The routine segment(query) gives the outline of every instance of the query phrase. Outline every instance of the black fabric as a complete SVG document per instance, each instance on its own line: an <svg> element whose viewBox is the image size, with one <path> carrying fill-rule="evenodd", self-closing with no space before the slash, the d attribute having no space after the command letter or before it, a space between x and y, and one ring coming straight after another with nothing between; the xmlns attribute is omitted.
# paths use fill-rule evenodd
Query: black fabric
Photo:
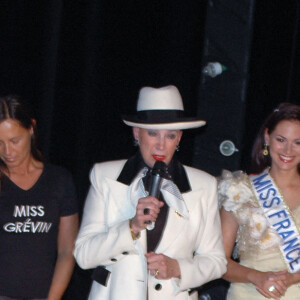
<svg viewBox="0 0 300 300"><path fill-rule="evenodd" d="M174 123L178 122L182 122L195 121L200 119L193 117L187 117L184 112L185 111L177 110L146 110L144 111L138 111L135 115L127 116L123 116L123 119L129 121L138 123L153 124Z"/></svg>
<svg viewBox="0 0 300 300"><path fill-rule="evenodd" d="M130 185L133 180L138 173L142 168L147 167L147 166L144 162L140 153L141 152L137 152L136 154L127 160L118 178L117 177L117 181L127 185Z"/></svg>
<svg viewBox="0 0 300 300"><path fill-rule="evenodd" d="M74 186L71 175L65 169L51 165L46 164L40 177L33 187L26 191L20 188L16 185L7 177L3 178L1 193L0 212L0 295L18 298L46 298L51 282L55 265L57 252L57 239L60 217L70 215L77 212L77 203Z"/></svg>
<svg viewBox="0 0 300 300"><path fill-rule="evenodd" d="M0 296L0 300L49 300L45 298L34 298L36 299L30 298L31 299L27 298L13 298L4 296Z"/></svg>
<svg viewBox="0 0 300 300"><path fill-rule="evenodd" d="M98 266L93 272L91 278L97 282L102 285L107 286L108 278L111 272L106 269L106 268L102 266Z"/></svg>
<svg viewBox="0 0 300 300"><path fill-rule="evenodd" d="M146 165L141 156L140 152L137 152L136 154L127 160L117 180L118 181L127 185L130 185L133 180L138 173L142 168L147 167L150 171L150 167ZM177 186L181 193L185 193L191 190L187 175L182 164L179 161L175 154L172 160L168 166L168 171L173 181Z"/></svg>
<svg viewBox="0 0 300 300"><path fill-rule="evenodd" d="M31 2L23 0L19 1L1 1L0 36L1 49L0 90L1 95L12 93L28 99L31 105L35 110L41 150L51 162L65 167L73 173L82 208L90 184L88 178L89 171L94 163L129 157L133 154L131 131L121 120L121 114L131 114L136 111L136 102L139 89L144 86L160 87L172 84L178 87L183 98L185 110L189 115L195 115L197 104L198 83L201 72L202 35L205 12L205 1L194 1L184 6L181 1L130 2L116 1L112 6L110 1L62 1L58 0ZM189 145L185 144L188 159L183 161L189 165L192 160L193 150L191 141Z"/></svg>

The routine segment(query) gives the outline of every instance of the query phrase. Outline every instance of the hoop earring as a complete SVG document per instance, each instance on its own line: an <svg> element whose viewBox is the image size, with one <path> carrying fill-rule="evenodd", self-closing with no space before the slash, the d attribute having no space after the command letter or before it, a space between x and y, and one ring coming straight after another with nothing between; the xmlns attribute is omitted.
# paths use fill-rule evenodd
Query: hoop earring
<svg viewBox="0 0 300 300"><path fill-rule="evenodd" d="M262 151L263 155L266 156L269 154L268 148L269 144L268 146L265 142L264 147Z"/></svg>
<svg viewBox="0 0 300 300"><path fill-rule="evenodd" d="M179 152L180 150L180 145L177 145L176 147L176 151Z"/></svg>
<svg viewBox="0 0 300 300"><path fill-rule="evenodd" d="M139 146L139 140L136 139L135 138L133 143L135 147Z"/></svg>

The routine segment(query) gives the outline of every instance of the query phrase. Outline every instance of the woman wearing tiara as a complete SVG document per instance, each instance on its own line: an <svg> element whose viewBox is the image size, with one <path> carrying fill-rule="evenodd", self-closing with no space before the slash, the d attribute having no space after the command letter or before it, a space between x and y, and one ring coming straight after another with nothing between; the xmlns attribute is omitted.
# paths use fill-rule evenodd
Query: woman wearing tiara
<svg viewBox="0 0 300 300"><path fill-rule="evenodd" d="M294 300L299 299L300 291L300 201L300 106L288 103L282 103L268 117L261 128L255 141L252 153L252 162L255 175L248 175L240 171L232 173L224 170L219 186L219 196L221 204L221 218L224 241L224 246L228 262L228 268L223 278L232 282L227 298L231 300L255 300L268 298L285 300ZM239 263L230 257L239 258Z"/></svg>

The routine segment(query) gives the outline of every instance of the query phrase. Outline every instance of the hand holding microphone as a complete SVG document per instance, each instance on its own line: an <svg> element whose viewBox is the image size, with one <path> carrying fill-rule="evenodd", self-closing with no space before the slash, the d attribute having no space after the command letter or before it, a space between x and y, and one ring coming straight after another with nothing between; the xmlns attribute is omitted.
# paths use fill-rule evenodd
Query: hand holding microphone
<svg viewBox="0 0 300 300"><path fill-rule="evenodd" d="M131 231L137 234L148 226L146 222L150 221L149 224L156 221L157 218L160 211L160 209L164 204L164 202L160 201L154 197L152 196L149 196L138 199L138 203L136 209L136 214L133 219L131 219L130 223Z"/></svg>
<svg viewBox="0 0 300 300"><path fill-rule="evenodd" d="M164 162L160 161L156 161L153 168L151 172L151 176L149 188L149 196L139 199L136 209L136 214L134 218L130 222L131 226L131 230L136 234L147 227L151 224L156 220L161 208L164 204L164 202L157 199L158 195L159 196L161 184L165 173L166 166Z"/></svg>

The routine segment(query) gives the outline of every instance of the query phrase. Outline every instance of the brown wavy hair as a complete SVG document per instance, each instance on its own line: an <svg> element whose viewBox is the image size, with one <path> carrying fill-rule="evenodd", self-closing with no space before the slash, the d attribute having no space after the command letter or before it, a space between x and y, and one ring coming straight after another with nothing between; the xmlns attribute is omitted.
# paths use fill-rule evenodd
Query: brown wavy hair
<svg viewBox="0 0 300 300"><path fill-rule="evenodd" d="M300 121L300 106L298 105L286 102L283 102L275 109L273 111L267 118L260 129L253 145L252 152L251 171L255 173L259 173L263 171L267 167L271 165L271 159L270 155L264 156L262 152L265 142L264 136L266 129L269 135L271 134L279 123L284 120L293 121ZM300 167L298 164L298 171L300 174Z"/></svg>

